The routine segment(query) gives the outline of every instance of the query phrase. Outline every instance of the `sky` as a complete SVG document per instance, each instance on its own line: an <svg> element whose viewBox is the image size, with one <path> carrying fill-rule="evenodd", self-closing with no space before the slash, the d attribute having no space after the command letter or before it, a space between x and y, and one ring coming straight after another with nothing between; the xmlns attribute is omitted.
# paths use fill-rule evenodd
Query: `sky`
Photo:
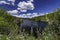
<svg viewBox="0 0 60 40"><path fill-rule="evenodd" d="M60 4L60 0L0 0L0 8L3 8L4 9L13 16L21 18L31 18L43 15L47 14L54 11L55 10L60 7L59 4Z"/></svg>

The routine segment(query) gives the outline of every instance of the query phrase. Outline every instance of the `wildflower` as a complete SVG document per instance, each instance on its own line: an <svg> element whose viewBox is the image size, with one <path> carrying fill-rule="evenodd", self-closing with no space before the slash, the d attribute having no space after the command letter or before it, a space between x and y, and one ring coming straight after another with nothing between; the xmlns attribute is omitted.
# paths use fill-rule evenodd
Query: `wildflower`
<svg viewBox="0 0 60 40"><path fill-rule="evenodd" d="M10 40L8 37L5 39Z"/></svg>
<svg viewBox="0 0 60 40"><path fill-rule="evenodd" d="M0 38L2 36L0 33Z"/></svg>

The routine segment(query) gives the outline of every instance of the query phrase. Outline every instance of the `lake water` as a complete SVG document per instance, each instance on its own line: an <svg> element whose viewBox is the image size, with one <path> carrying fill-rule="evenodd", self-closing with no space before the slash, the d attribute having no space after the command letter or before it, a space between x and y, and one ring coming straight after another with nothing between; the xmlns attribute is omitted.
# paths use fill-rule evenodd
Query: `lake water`
<svg viewBox="0 0 60 40"><path fill-rule="evenodd" d="M23 21L20 25L20 27L28 29L32 27L33 28L41 28L41 29L45 28L48 24L47 22L39 21L41 22L32 21L28 19L23 19Z"/></svg>

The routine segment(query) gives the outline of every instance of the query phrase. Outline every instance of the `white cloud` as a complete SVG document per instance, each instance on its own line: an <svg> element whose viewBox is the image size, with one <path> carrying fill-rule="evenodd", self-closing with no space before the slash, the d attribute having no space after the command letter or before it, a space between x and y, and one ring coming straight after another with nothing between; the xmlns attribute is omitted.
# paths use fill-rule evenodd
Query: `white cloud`
<svg viewBox="0 0 60 40"><path fill-rule="evenodd" d="M15 1L16 0L0 0L0 4L5 4L12 5L10 4L14 5ZM8 2L7 3L7 1L8 1Z"/></svg>
<svg viewBox="0 0 60 40"><path fill-rule="evenodd" d="M14 5L15 1L16 0L6 0L9 1L13 4L11 5Z"/></svg>
<svg viewBox="0 0 60 40"><path fill-rule="evenodd" d="M12 15L19 18L31 18L41 16L45 14L41 13L37 14L39 13L29 13L25 14L15 15Z"/></svg>
<svg viewBox="0 0 60 40"><path fill-rule="evenodd" d="M33 13L28 13L25 15L31 16L32 14Z"/></svg>
<svg viewBox="0 0 60 40"><path fill-rule="evenodd" d="M27 12L27 10L25 8L23 11L23 7L21 10L21 8L17 8L17 10L20 10L22 12Z"/></svg>
<svg viewBox="0 0 60 40"><path fill-rule="evenodd" d="M26 2L33 2L33 0L29 0Z"/></svg>
<svg viewBox="0 0 60 40"><path fill-rule="evenodd" d="M10 5L11 4L5 1L0 1L0 4L6 4Z"/></svg>
<svg viewBox="0 0 60 40"><path fill-rule="evenodd" d="M25 14L21 14L19 15L12 15L19 18L32 18L32 17Z"/></svg>
<svg viewBox="0 0 60 40"><path fill-rule="evenodd" d="M15 2L15 0L6 0L8 1Z"/></svg>
<svg viewBox="0 0 60 40"><path fill-rule="evenodd" d="M13 10L9 11L6 11L12 15L14 14L18 14L19 11L17 10Z"/></svg>
<svg viewBox="0 0 60 40"><path fill-rule="evenodd" d="M45 13L26 13L26 14L20 14L19 16L18 13L20 13L20 12L27 12L27 10L33 10L34 9L34 6L32 2L33 2L33 0L29 0L27 2L23 1L23 2L20 2L17 4L18 8L16 10L10 10L10 11L7 11L8 13L11 14L12 16L19 17L19 18L33 18L33 17L38 17L39 16L45 15ZM0 1L0 4L8 4L8 5L11 5L11 2L13 6L15 2L15 0L7 0L7 1L3 0ZM20 10L19 12L18 10ZM46 14L48 14L47 12ZM9 1L7 2L7 1ZM8 3L8 2L10 2Z"/></svg>
<svg viewBox="0 0 60 40"><path fill-rule="evenodd" d="M33 10L34 8L34 7L33 3L29 2L28 2L22 1L24 2L19 2L18 7L17 9L21 11L22 12L27 12L27 10Z"/></svg>

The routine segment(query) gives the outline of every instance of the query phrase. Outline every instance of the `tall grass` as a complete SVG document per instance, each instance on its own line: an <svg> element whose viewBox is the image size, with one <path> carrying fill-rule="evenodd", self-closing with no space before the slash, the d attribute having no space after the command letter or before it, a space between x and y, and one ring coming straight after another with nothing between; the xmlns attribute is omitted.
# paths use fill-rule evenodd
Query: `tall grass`
<svg viewBox="0 0 60 40"><path fill-rule="evenodd" d="M51 25L48 25L44 30L42 33L42 35L38 30L36 31L38 36L36 39L33 35L33 30L31 28L31 35L28 35L30 34L23 32L25 31L21 32L20 30L20 33L16 35L15 34L11 35L13 34L9 35L1 35L0 33L0 40L59 40L60 36L59 38L58 36L55 32L51 30Z"/></svg>

